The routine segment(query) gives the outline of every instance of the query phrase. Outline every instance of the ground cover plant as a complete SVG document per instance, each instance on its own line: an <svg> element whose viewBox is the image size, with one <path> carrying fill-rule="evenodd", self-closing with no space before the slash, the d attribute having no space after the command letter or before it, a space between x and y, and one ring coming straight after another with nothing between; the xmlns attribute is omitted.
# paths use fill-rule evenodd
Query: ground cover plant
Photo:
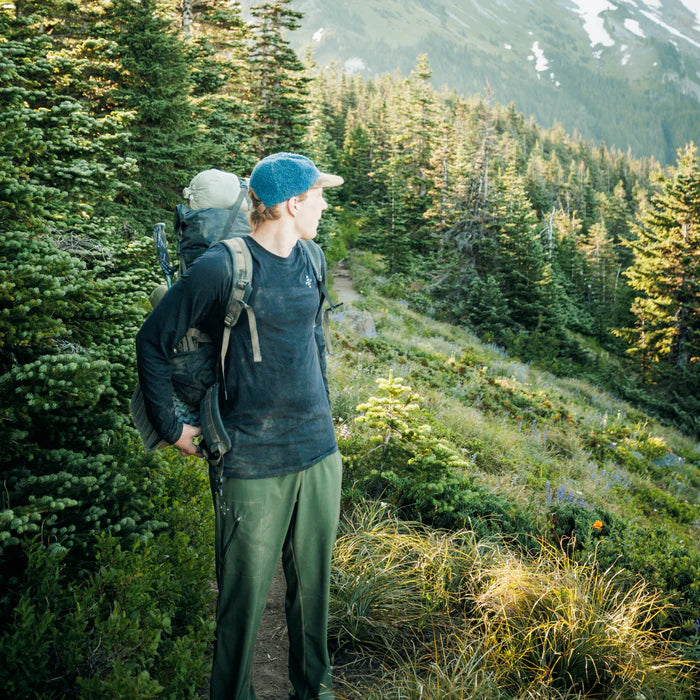
<svg viewBox="0 0 700 700"><path fill-rule="evenodd" d="M692 670L665 634L652 624L666 609L661 596L641 581L630 587L619 586L612 571L603 571L592 561L577 563L566 552L545 546L537 557L521 558L500 538L480 538L471 530L446 531L399 519L387 504L368 501L346 513L337 543L332 583L331 634L335 647L340 697L399 698L622 698L626 697L687 698L692 692Z"/></svg>

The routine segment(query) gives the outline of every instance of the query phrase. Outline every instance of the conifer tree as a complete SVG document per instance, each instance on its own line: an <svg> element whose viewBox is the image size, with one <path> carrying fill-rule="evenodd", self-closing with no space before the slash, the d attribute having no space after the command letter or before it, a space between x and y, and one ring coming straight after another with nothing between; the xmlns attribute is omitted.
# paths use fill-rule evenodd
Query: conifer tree
<svg viewBox="0 0 700 700"><path fill-rule="evenodd" d="M195 120L201 124L203 146L198 159L204 167L215 167L236 172L242 176L248 175L257 159L257 149L253 139L253 107L256 99L251 90L249 51L250 27L242 18L240 3L232 0L221 2L210 0L194 4L191 9L192 17L188 36L184 32L185 13L183 8L183 33L186 37L191 66L192 97Z"/></svg>
<svg viewBox="0 0 700 700"><path fill-rule="evenodd" d="M496 266L501 276L501 289L508 302L511 317L516 324L526 329L533 329L544 322L545 328L551 328L554 321L553 309L557 299L547 298L542 284L545 271L545 258L538 234L536 217L527 198L522 180L517 174L514 163L512 162L496 180L494 202L491 211L496 242Z"/></svg>
<svg viewBox="0 0 700 700"><path fill-rule="evenodd" d="M586 241L581 244L581 249L586 259L587 267L585 298L589 313L595 321L595 332L599 341L603 341L607 335L607 329L614 319L618 301L619 279L621 268L616 256L613 241L604 223L600 222L593 225L589 230Z"/></svg>
<svg viewBox="0 0 700 700"><path fill-rule="evenodd" d="M372 193L372 183L369 176L372 171L373 165L372 151L374 146L370 128L352 113L348 113L348 117L345 136L342 151L340 171L346 181L342 189L342 195L344 200L359 207L368 202Z"/></svg>
<svg viewBox="0 0 700 700"><path fill-rule="evenodd" d="M4 202L0 212L0 225L43 230L47 221L62 222L84 219L96 206L130 190L132 186L129 181L135 170L133 159L119 153L119 148L124 149L128 135L129 115L117 110L102 116L93 115L88 102L65 94L65 83L81 82L81 61L68 55L61 55L55 40L39 31L41 27L55 18L38 15L21 14L16 17L0 9L0 33L5 39L0 45L0 77L5 87L0 92L0 199Z"/></svg>
<svg viewBox="0 0 700 700"><path fill-rule="evenodd" d="M630 329L635 348L647 364L670 367L682 371L693 370L696 375L700 353L700 281L697 274L700 269L700 172L696 146L690 144L679 150L677 165L667 175L660 174L658 180L659 190L652 195L633 228L636 239L631 243L635 263L624 272L637 295L631 307L638 322L634 329Z"/></svg>
<svg viewBox="0 0 700 700"><path fill-rule="evenodd" d="M144 281L138 259L139 242L127 240L118 222L102 218L92 223L90 215L125 190L130 163L117 152L124 147L128 122L120 112L95 117L88 103L61 94L66 81L81 82L81 61L37 29L57 17L21 14L18 18L0 9L0 25L5 40L0 45L0 70L8 85L0 94L0 152L5 160L0 175L1 218L0 253L0 388L4 397L0 414L6 437L0 468L4 490L0 505L0 564L3 592L0 598L0 621L6 621L26 559L23 545L41 532L43 543L58 552L70 548L73 563L91 557L95 533L114 527L127 541L150 536L164 524L152 522L145 490L128 477L137 458L130 454L124 409L133 380L133 338L142 314L137 291Z"/></svg>
<svg viewBox="0 0 700 700"><path fill-rule="evenodd" d="M252 32L251 67L253 92L256 98L254 135L260 157L276 151L302 151L308 126L307 108L308 80L304 67L287 40L286 32L299 28L302 13L292 10L290 0L275 0L251 7L251 13L255 19Z"/></svg>
<svg viewBox="0 0 700 700"><path fill-rule="evenodd" d="M109 107L134 112L128 153L137 160L141 189L122 200L134 209L154 211L160 208L170 208L179 195L182 185L187 183L200 164L201 154L205 146L194 123L190 95L190 68L184 44L170 23L159 14L156 0L114 0L106 9L101 34L115 46L114 87L107 97Z"/></svg>

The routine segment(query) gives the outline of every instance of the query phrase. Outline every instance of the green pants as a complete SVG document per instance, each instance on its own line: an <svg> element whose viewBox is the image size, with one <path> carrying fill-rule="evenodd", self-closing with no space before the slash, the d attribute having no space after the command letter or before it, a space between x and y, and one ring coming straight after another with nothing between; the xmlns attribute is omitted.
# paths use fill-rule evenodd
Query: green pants
<svg viewBox="0 0 700 700"><path fill-rule="evenodd" d="M276 565L281 555L287 586L285 606L290 645L289 660L289 678L299 700L332 699L330 661L327 648L328 603L331 559L338 521L341 483L341 457L337 451L304 471L285 476L262 479L224 478L221 485L212 484L216 519L216 548L218 595L216 622L216 634L210 696L212 700L252 700L256 697L252 684L252 662L256 635Z"/></svg>

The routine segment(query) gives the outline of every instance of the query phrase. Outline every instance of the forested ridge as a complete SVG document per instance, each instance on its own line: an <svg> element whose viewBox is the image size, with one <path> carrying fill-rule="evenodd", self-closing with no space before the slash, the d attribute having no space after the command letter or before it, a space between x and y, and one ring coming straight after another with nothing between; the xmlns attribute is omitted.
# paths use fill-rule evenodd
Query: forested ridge
<svg viewBox="0 0 700 700"><path fill-rule="evenodd" d="M205 685L211 636L212 521L207 479L201 464L164 451L145 455L127 415L135 378L134 336L149 309L148 294L159 279L150 233L156 220L169 222L183 188L198 171L214 167L247 176L259 156L279 150L300 151L347 180L329 198L319 237L330 264L348 256L381 333L375 339L336 327L334 410L348 473L344 505L381 497L405 517L452 530L473 526L475 537L509 536L524 556L533 555L534 540L564 549L573 563L599 552L602 568L618 566L630 591L638 575L676 607L643 617L642 630L674 628L672 644L697 643L699 553L692 533L697 526L700 341L698 302L700 171L696 147L689 142L669 169L537 124L488 95L464 96L431 87L429 56L419 56L411 75L388 74L369 80L295 56L286 38L304 19L283 0L258 4L246 23L237 3L210 0L18 0L0 7L0 376L4 438L0 516L2 685L12 697L194 697ZM639 689L654 672L641 665L628 675L613 669L605 683L573 670L551 671L552 694L570 686L600 698ZM336 652L362 655L352 645L392 645L392 623L365 635L340 625L353 609L362 620L373 618L347 602L334 619ZM618 495L606 506L574 495L574 482L588 480L581 458ZM545 372L592 382L552 398L552 391L505 374ZM463 418L490 430L461 427L438 409L441 400L475 407ZM371 400L366 380L410 368L413 389L391 375ZM493 678L493 697L517 697L528 682ZM692 697L688 680L662 680L658 697ZM664 646L669 669L698 650ZM592 417L571 407L585 395L604 410ZM346 563L338 560L336 602L348 591ZM434 348L408 338L419 326L423 335L437 334ZM445 597L446 614L470 609L464 601ZM519 487L497 483L511 472Z"/></svg>

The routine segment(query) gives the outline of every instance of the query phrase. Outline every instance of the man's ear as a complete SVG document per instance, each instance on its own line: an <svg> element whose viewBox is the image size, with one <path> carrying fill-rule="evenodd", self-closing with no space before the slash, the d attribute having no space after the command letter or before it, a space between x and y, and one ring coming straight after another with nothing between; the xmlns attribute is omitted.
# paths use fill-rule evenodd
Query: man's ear
<svg viewBox="0 0 700 700"><path fill-rule="evenodd" d="M298 197L291 197L290 199L286 200L285 204L288 212L294 218L298 209Z"/></svg>

